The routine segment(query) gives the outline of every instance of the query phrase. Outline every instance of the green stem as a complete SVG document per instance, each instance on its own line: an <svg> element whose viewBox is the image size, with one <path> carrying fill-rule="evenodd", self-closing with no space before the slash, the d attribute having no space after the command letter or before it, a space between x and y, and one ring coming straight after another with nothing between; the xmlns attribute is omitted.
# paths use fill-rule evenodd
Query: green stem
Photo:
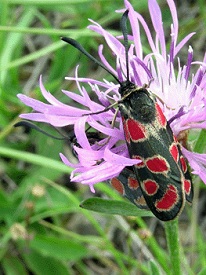
<svg viewBox="0 0 206 275"><path fill-rule="evenodd" d="M165 222L165 229L167 242L168 250L169 250L171 274L174 275L181 275L180 258L179 240L178 223L178 219L173 220L168 222Z"/></svg>

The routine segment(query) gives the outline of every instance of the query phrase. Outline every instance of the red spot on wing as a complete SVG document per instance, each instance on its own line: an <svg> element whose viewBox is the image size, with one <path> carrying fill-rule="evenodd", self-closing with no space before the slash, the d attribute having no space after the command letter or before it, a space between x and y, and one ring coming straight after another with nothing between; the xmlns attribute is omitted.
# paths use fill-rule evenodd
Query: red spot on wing
<svg viewBox="0 0 206 275"><path fill-rule="evenodd" d="M159 122L161 125L161 126L165 128L167 124L167 121L159 105L156 103L155 105L157 113L157 117Z"/></svg>
<svg viewBox="0 0 206 275"><path fill-rule="evenodd" d="M172 145L170 147L170 152L176 162L178 162L179 158L179 153L178 148L176 143L172 143Z"/></svg>
<svg viewBox="0 0 206 275"><path fill-rule="evenodd" d="M136 164L135 165L136 168L143 168L145 165L142 158L141 157L136 155L132 155L132 159L136 159L142 161L140 163Z"/></svg>
<svg viewBox="0 0 206 275"><path fill-rule="evenodd" d="M143 196L139 196L138 198L134 200L134 202L138 207L141 206L147 207L147 204Z"/></svg>
<svg viewBox="0 0 206 275"><path fill-rule="evenodd" d="M187 169L187 165L185 160L183 156L181 156L180 159L181 166L184 173L186 173Z"/></svg>
<svg viewBox="0 0 206 275"><path fill-rule="evenodd" d="M122 195L124 195L125 192L124 187L120 180L119 180L116 178L112 178L110 182L114 189L115 189Z"/></svg>
<svg viewBox="0 0 206 275"><path fill-rule="evenodd" d="M128 185L130 189L137 190L135 189L139 188L139 183L136 178L132 177L129 177L128 180Z"/></svg>
<svg viewBox="0 0 206 275"><path fill-rule="evenodd" d="M177 194L177 189L172 185L168 185L168 187L162 198L155 203L155 205L158 211L168 211L173 208L178 201L179 197L178 192Z"/></svg>
<svg viewBox="0 0 206 275"><path fill-rule="evenodd" d="M190 180L186 180L185 178L184 183L184 189L186 194L189 195L191 191L191 186L192 188L191 184L191 181Z"/></svg>
<svg viewBox="0 0 206 275"><path fill-rule="evenodd" d="M167 161L163 157L159 156L155 156L151 158L148 158L146 161L146 165L151 172L154 173L163 173L168 172L170 167Z"/></svg>
<svg viewBox="0 0 206 275"><path fill-rule="evenodd" d="M147 194L148 195L150 196L155 194L158 190L159 189L159 185L153 180L148 179L148 180L143 181L143 188L144 190Z"/></svg>
<svg viewBox="0 0 206 275"><path fill-rule="evenodd" d="M145 127L143 125L132 119L129 119L126 121L127 125L127 130L129 134L132 141L135 142L145 140L146 136Z"/></svg>

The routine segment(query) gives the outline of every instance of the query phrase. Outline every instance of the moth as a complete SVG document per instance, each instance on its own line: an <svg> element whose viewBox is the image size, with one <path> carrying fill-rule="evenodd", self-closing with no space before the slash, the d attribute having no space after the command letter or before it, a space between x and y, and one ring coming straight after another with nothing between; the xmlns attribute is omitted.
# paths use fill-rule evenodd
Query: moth
<svg viewBox="0 0 206 275"><path fill-rule="evenodd" d="M192 202L193 196L193 189L191 177L187 167L186 161L182 153L180 144L174 135L154 95L150 90L148 85L143 85L141 88L129 80L129 75L128 37L126 24L129 12L127 9L122 16L120 24L124 39L126 70L126 80L122 82L99 61L91 55L75 40L63 36L62 40L68 43L77 49L108 72L120 85L119 90L121 97L119 101L100 112L106 112L117 104L122 120L125 138L130 158L139 160L139 163L132 167L127 167L116 177L110 180L111 185L118 191L138 207L143 208L149 208L156 217L163 221L168 221L177 217L181 212L185 205L185 201ZM98 114L99 112L90 114Z"/></svg>

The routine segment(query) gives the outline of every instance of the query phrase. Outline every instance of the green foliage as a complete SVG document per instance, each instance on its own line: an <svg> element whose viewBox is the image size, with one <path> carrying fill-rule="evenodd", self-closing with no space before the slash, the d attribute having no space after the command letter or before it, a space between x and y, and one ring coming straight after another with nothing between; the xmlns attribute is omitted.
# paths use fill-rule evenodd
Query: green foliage
<svg viewBox="0 0 206 275"><path fill-rule="evenodd" d="M1 264L0 273L7 275L25 275L30 273L39 275L95 274L170 274L170 256L166 248L166 240L161 223L156 222L147 211L139 210L121 197L105 183L96 185L97 194L107 199L93 198L87 187L69 182L69 174L73 171L61 162L59 156L60 151L72 155L67 142L54 140L33 130L28 132L21 128L13 128L14 124L19 121L18 115L30 111L15 97L19 93L25 93L37 99L42 100L38 85L39 74L42 74L46 88L60 100L69 104L68 99L61 93L61 89L76 91L75 84L64 81L66 75L74 76L74 67L80 62L79 76L98 77L99 70L94 71L93 65L84 56L79 61L79 52L60 41L60 37L66 35L79 40L91 53L96 53L98 45L105 42L99 36L85 28L89 23L88 18L95 20L116 35L120 35L118 26L120 15L113 11L123 8L123 1L83 0L9 0L0 2L0 147L0 258ZM205 274L206 258L206 245L204 232L197 222L198 207L187 208L186 221L180 221L180 237L181 265L186 274ZM187 10L193 13L200 8L195 21L192 16L181 16L180 24L182 37L190 31L197 31L196 41L205 35L205 28L199 29L205 21L205 6L201 0L191 5L187 4ZM201 152L205 151L205 131L198 136L191 137L193 142L197 141L195 149ZM134 8L148 17L147 0L138 1L133 0ZM169 27L170 18L164 1L159 1L164 11L163 17ZM55 135L59 135L43 123L41 127ZM187 231L188 239L184 240L185 230ZM199 201L194 201L195 207ZM105 50L105 55L110 54ZM101 215L106 213L111 215Z"/></svg>
<svg viewBox="0 0 206 275"><path fill-rule="evenodd" d="M154 215L150 211L146 211L138 208L134 205L128 202L123 201L111 200L107 200L100 198L90 198L84 201L79 205L83 208L101 213L116 215L135 216L143 217L144 216L152 216Z"/></svg>

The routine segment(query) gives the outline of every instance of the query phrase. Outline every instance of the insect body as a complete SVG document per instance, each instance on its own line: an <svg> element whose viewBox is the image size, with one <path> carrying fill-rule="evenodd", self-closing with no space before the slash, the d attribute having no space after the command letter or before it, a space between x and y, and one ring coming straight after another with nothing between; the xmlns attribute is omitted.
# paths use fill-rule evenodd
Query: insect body
<svg viewBox="0 0 206 275"><path fill-rule="evenodd" d="M66 42L72 45L111 74L120 85L119 91L121 98L117 103L122 119L125 137L129 153L130 158L141 161L132 168L126 168L121 172L119 176L110 180L111 184L121 193L140 208L149 208L158 219L165 221L173 219L180 214L184 206L186 200L192 203L193 192L191 179L187 167L186 162L182 154L180 145L174 136L172 131L160 107L155 100L146 85L142 87L137 86L129 80L128 49L127 32L126 23L128 11L123 14L121 21L121 25L124 38L126 62L126 70L127 72L126 81L122 82L101 63L92 56L76 41L70 38L61 38ZM109 110L111 106L100 112L92 113L97 114Z"/></svg>
<svg viewBox="0 0 206 275"><path fill-rule="evenodd" d="M128 147L129 154L131 158L140 160L140 163L134 166L127 178L137 178L136 186L140 186L143 195L147 205L157 218L164 221L174 219L180 213L184 206L185 200L192 202L193 193L191 180L183 154L182 156L180 145L174 136L170 127L166 119L159 106L146 88L140 88L129 82L124 89L120 88L120 92L125 98L119 103L119 107L122 118L126 142ZM122 193L131 201L141 208L146 208L140 192L136 198L133 198L134 187L128 188L129 183L124 184L123 172L120 176L110 181L112 185L116 182L116 187L122 186Z"/></svg>

